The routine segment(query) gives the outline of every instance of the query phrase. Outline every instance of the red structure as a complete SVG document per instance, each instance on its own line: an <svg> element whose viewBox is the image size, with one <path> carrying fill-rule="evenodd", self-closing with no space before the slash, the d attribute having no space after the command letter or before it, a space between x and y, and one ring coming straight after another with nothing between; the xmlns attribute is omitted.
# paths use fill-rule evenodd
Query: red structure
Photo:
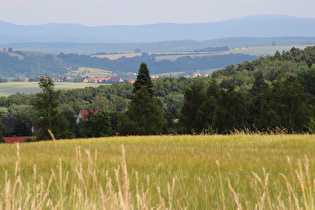
<svg viewBox="0 0 315 210"><path fill-rule="evenodd" d="M19 137L16 136L12 137L4 137L4 139L7 144L18 143L23 143L23 141L27 138L37 138L34 136L23 136Z"/></svg>

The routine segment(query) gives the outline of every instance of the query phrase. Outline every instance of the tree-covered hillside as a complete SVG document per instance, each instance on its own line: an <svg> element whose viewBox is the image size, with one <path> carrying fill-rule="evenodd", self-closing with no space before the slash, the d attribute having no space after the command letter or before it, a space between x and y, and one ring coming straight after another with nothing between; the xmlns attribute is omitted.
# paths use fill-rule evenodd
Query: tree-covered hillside
<svg viewBox="0 0 315 210"><path fill-rule="evenodd" d="M126 77L126 73L131 72L136 72L141 62L147 63L150 67L151 74L157 74L177 72L186 72L200 70L205 70L222 68L228 65L240 63L247 60L251 61L257 58L256 56L252 56L241 54L235 54L199 57L192 57L188 56L179 58L174 61L167 60L157 61L154 54L150 55L146 53L142 53L142 55L130 58L123 57L116 60L111 60L107 58L99 58L86 55L70 54L61 53L57 55L43 54L39 54L25 53L20 51L6 52L8 51L0 53L0 77L37 77L48 74L51 76L63 76L68 72L66 71L76 70L80 67L85 67L102 69L111 71L121 77Z"/></svg>
<svg viewBox="0 0 315 210"><path fill-rule="evenodd" d="M248 91L251 87L258 72L263 73L265 81L269 84L276 80L280 71L284 76L296 76L300 73L305 73L309 71L309 70L315 62L315 46L311 47L306 47L303 51L297 48L293 48L289 51L281 53L277 51L274 56L268 56L265 58L261 58L254 60L251 62L247 61L236 65L229 65L224 69L214 72L210 77L215 78L219 81L220 87L227 88L227 85L231 82L238 86L241 91Z"/></svg>
<svg viewBox="0 0 315 210"><path fill-rule="evenodd" d="M16 78L21 77L38 77L41 75L49 74L52 76L56 76L63 75L68 71L65 65L58 61L56 57L52 55L48 54L42 55L28 55L20 51L15 51L13 52L0 52L0 77L12 77Z"/></svg>
<svg viewBox="0 0 315 210"><path fill-rule="evenodd" d="M273 56L257 59L251 62L247 61L234 66L228 66L224 69L214 72L211 77L186 78L182 77L178 78L166 77L152 80L155 98L166 122L163 132L198 133L204 132L217 133L227 133L235 129L248 129L248 131L271 132L304 132L315 133L315 65L315 47L309 47L302 50L292 48L289 52L277 53ZM79 129L75 124L74 116L78 114L80 110L98 110L108 112L105 116L110 116L112 129L116 131L119 120L125 117L118 117L125 114L132 99L134 84L127 83L123 84L104 85L94 88L89 88L61 91L59 99L60 105L59 110L63 113L70 123L68 129L77 134ZM21 119L21 123L27 124L37 118L38 114L31 104L37 99L35 95L16 94L8 97L0 97L0 113L2 117ZM22 125L3 133L12 135L17 133Z"/></svg>

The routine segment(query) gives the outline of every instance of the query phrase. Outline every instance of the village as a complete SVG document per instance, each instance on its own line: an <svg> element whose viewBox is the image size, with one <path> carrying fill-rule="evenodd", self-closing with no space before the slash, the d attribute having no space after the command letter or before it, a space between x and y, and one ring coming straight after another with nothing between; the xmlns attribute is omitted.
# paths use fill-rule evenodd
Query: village
<svg viewBox="0 0 315 210"><path fill-rule="evenodd" d="M52 81L55 82L73 82L94 83L105 83L109 84L116 83L127 83L125 82L134 83L136 79L128 79L120 77L107 77L109 78L101 77L78 77L74 78L69 76L59 77L61 76L57 77L51 77ZM38 82L40 78L26 78L23 80L18 79L14 78L10 78L3 80L2 82ZM181 77L188 78L205 77L209 77L209 74L193 73L193 74L189 75L191 74L184 75ZM167 75L150 75L151 79L156 79L160 77L170 77ZM136 73L128 72L129 76L130 75L136 76Z"/></svg>

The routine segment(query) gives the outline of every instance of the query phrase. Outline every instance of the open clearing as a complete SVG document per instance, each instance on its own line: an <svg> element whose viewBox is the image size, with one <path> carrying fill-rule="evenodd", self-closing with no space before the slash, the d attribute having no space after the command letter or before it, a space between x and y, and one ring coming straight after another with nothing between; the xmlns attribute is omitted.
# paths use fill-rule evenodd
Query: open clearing
<svg viewBox="0 0 315 210"><path fill-rule="evenodd" d="M0 83L0 96L7 96L18 93L22 94L23 93L27 94L36 93L40 92L41 90L39 87L37 82L7 82L5 83ZM105 84L97 83L79 83L55 82L55 88L56 90L63 89L65 90L72 89L84 88L90 86L95 87L100 85L104 85Z"/></svg>
<svg viewBox="0 0 315 210"><path fill-rule="evenodd" d="M72 70L66 73L67 76L78 77L109 77L113 76L112 71L108 71L103 69L92 68L84 67L79 67L79 69L77 70Z"/></svg>
<svg viewBox="0 0 315 210"><path fill-rule="evenodd" d="M144 209L150 208L227 209L235 209L239 208L258 209L314 209L315 184L315 141L314 135L240 135L188 136L181 136L111 137L107 138L72 140L65 140L13 145L0 145L0 150L5 152L0 153L0 208L17 209L47 208L70 209L119 209L131 208Z"/></svg>

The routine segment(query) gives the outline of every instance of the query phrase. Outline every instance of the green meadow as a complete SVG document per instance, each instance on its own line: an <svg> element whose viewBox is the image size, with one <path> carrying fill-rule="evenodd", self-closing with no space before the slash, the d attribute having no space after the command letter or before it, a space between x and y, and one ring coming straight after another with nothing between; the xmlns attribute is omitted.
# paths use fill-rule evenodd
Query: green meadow
<svg viewBox="0 0 315 210"><path fill-rule="evenodd" d="M159 209L302 209L314 209L315 183L315 135L241 135L230 135L166 136L118 137L51 141L34 143L12 144L0 144L0 209Z"/></svg>
<svg viewBox="0 0 315 210"><path fill-rule="evenodd" d="M7 82L5 83L0 83L0 96L7 96L18 93L23 94L23 93L27 94L36 93L40 92L41 89L39 87L37 82ZM67 90L72 89L84 88L90 86L95 87L100 85L100 83L66 83L64 82L60 83L56 82L55 84L55 88L56 90L61 89Z"/></svg>

